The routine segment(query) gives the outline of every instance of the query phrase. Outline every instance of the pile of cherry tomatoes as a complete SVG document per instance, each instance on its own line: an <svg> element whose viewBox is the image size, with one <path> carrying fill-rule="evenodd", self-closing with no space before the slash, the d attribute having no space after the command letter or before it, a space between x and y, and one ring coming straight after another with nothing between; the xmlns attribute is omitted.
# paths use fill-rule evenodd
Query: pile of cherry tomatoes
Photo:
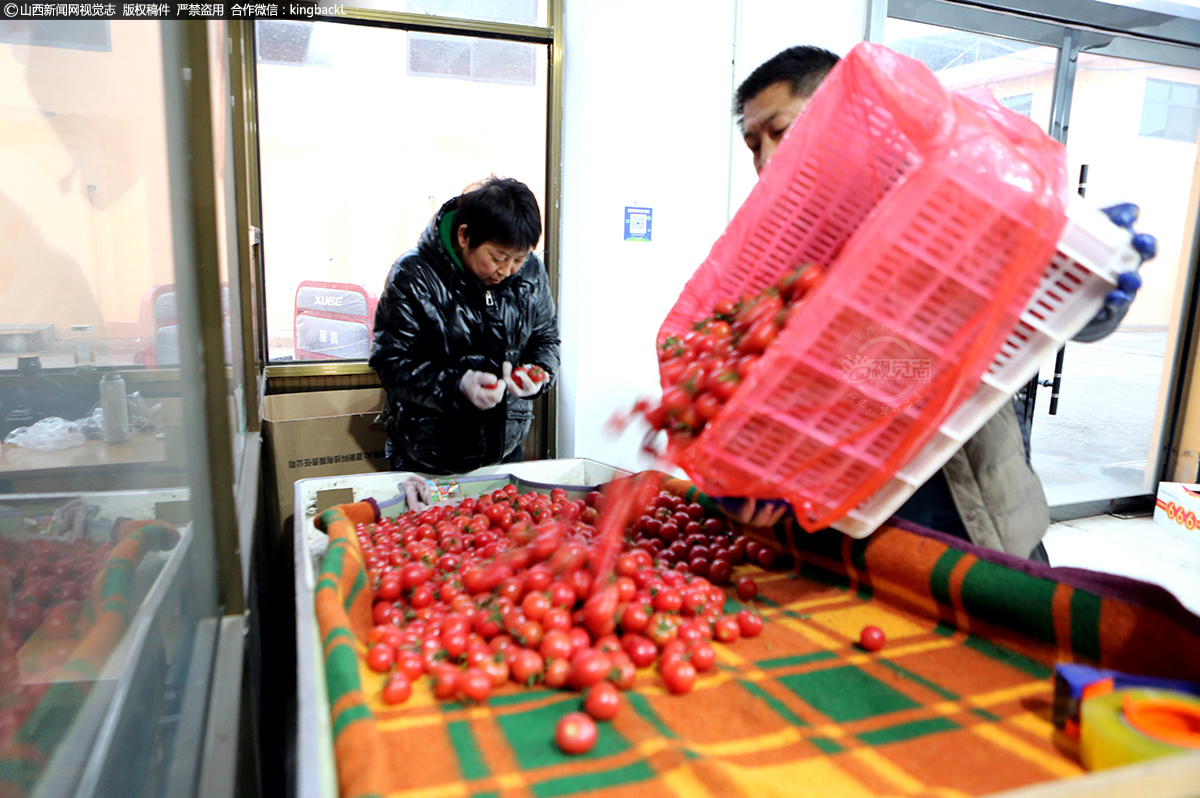
<svg viewBox="0 0 1200 798"><path fill-rule="evenodd" d="M645 416L651 428L643 447L655 454L652 437L660 430L666 430L673 443L685 445L698 436L749 376L761 357L805 299L822 279L823 272L819 267L804 264L784 274L773 284L756 295L736 302L727 299L716 302L710 315L695 322L692 330L681 336L663 336L657 343L663 389L662 401L656 406L645 400L635 405L634 412Z"/></svg>
<svg viewBox="0 0 1200 798"><path fill-rule="evenodd" d="M661 491L627 525L610 573L603 573L604 545L593 526L605 498L599 491L574 501L562 490L520 493L514 484L500 490L356 528L374 593L373 626L368 635L367 665L386 676L381 697L388 705L406 702L417 679L427 674L436 698L479 702L509 682L585 691L582 717L564 716L556 737L564 752L586 751L595 738L594 720L609 720L620 710L620 691L632 687L639 669L656 665L665 689L674 694L690 692L697 677L715 667L713 640L726 643L761 634L764 619L751 608L725 614L726 593L717 585L731 581L733 567L749 557L760 565L775 565L775 553L732 533L722 519L706 518L702 507ZM738 598L750 603L758 591L753 581L745 577L736 585Z"/></svg>
<svg viewBox="0 0 1200 798"><path fill-rule="evenodd" d="M0 749L7 748L16 732L36 707L47 687L46 681L19 682L18 652L39 627L46 640L35 667L44 673L64 663L74 651L80 614L94 579L107 560L111 545L82 539L70 541L0 537L0 606L4 607L0 628L6 630L0 638Z"/></svg>

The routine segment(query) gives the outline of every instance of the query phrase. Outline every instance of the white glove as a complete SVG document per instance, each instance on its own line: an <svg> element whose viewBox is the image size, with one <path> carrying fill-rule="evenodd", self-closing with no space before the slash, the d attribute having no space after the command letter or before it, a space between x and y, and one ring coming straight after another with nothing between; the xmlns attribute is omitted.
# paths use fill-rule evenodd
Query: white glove
<svg viewBox="0 0 1200 798"><path fill-rule="evenodd" d="M509 391L519 398L527 398L536 394L541 388L541 382L535 382L526 371L532 366L528 365L520 367L514 371L512 364L506 361L501 368L504 381Z"/></svg>
<svg viewBox="0 0 1200 798"><path fill-rule="evenodd" d="M433 503L432 496L432 482L414 474L410 474L402 484L406 499L408 511L420 512Z"/></svg>
<svg viewBox="0 0 1200 798"><path fill-rule="evenodd" d="M86 535L88 518L99 512L99 507L89 505L83 498L78 498L61 507L54 511L49 525L48 534L70 540L78 540Z"/></svg>
<svg viewBox="0 0 1200 798"><path fill-rule="evenodd" d="M480 410L487 410L496 406L503 396L507 384L494 375L486 372L471 370L467 370L461 379L459 387L462 392L471 403Z"/></svg>

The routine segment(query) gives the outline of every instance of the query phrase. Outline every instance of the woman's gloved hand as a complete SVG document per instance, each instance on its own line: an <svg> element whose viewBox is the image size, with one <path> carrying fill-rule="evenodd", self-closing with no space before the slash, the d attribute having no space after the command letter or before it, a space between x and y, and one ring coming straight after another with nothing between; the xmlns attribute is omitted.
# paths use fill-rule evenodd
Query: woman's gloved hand
<svg viewBox="0 0 1200 798"><path fill-rule="evenodd" d="M47 534L69 540L76 540L86 536L88 519L99 512L99 507L90 505L82 498L77 498L53 512Z"/></svg>
<svg viewBox="0 0 1200 798"><path fill-rule="evenodd" d="M419 512L427 508L433 501L432 483L428 480L411 473L403 482L402 486L406 499L407 509L412 512Z"/></svg>
<svg viewBox="0 0 1200 798"><path fill-rule="evenodd" d="M459 388L466 398L476 407L481 410L487 410L496 406L503 397L506 387L506 383L495 375L485 372L473 370L467 370L461 378Z"/></svg>
<svg viewBox="0 0 1200 798"><path fill-rule="evenodd" d="M529 372L531 365L526 365L514 370L512 364L506 361L502 367L502 375L508 391L520 398L527 398L537 394L541 387L541 382L532 380Z"/></svg>

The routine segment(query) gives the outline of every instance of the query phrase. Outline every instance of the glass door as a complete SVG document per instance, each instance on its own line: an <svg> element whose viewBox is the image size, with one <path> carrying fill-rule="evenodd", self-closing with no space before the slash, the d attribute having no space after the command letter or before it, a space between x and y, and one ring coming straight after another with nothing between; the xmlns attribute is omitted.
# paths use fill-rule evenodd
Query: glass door
<svg viewBox="0 0 1200 798"><path fill-rule="evenodd" d="M1049 129L1054 88L1055 70L1060 48L1006 37L988 35L919 22L887 18L883 43L895 51L920 61L930 68L947 88L956 91L982 87L988 89L1003 105L1032 119L1044 129Z"/></svg>
<svg viewBox="0 0 1200 798"><path fill-rule="evenodd" d="M1032 428L1032 459L1052 506L1152 493L1158 470L1156 461L1170 379L1167 354L1177 332L1180 294L1191 256L1192 222L1198 213L1193 191L1196 184L1197 129L1200 124L1200 69L1081 52L1078 56L1068 122L1067 148L1070 180L1097 207L1132 201L1142 208L1137 229L1158 237L1158 256L1141 267L1143 286L1118 329L1104 340L1089 344L1068 342L1064 357L1058 401L1053 403L1054 359L1043 365Z"/></svg>
<svg viewBox="0 0 1200 798"><path fill-rule="evenodd" d="M951 90L986 87L1005 105L1030 117L1067 145L1069 184L1097 208L1129 201L1142 207L1137 229L1157 236L1159 255L1141 268L1144 285L1118 329L1103 340L1088 344L1068 342L1060 361L1052 357L1042 368L1038 380L1021 394L1031 438L1031 459L1053 508L1151 494L1162 469L1163 435L1172 420L1167 403L1173 389L1175 352L1194 235L1197 132L1200 121L1200 48L1086 31L1065 25L927 0L889 0L881 37L884 44L927 64Z"/></svg>

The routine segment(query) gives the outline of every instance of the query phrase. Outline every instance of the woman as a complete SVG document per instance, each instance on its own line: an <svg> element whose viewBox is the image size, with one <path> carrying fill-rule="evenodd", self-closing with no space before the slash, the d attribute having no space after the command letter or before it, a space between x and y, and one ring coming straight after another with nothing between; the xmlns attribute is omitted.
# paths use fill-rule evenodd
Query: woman
<svg viewBox="0 0 1200 798"><path fill-rule="evenodd" d="M532 397L551 386L560 364L560 342L555 309L543 263L531 252L541 238L541 216L534 194L518 180L493 176L442 206L413 248L393 264L376 311L374 341L370 362L388 394L388 456L396 469L436 474L460 473L491 464L517 461L532 420Z"/></svg>

